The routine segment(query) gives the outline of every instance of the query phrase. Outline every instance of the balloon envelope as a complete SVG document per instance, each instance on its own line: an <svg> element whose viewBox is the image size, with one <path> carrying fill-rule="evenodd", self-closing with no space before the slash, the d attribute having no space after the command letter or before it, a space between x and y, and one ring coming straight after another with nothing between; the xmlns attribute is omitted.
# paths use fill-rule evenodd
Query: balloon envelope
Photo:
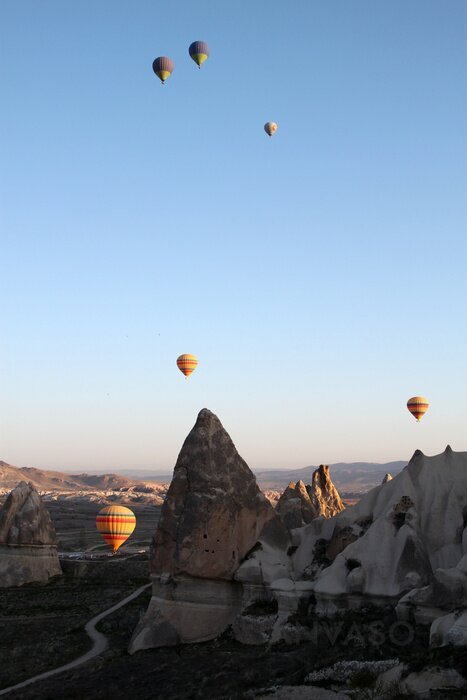
<svg viewBox="0 0 467 700"><path fill-rule="evenodd" d="M197 359L194 355L190 354L181 354L177 359L177 365L181 372L188 378L196 368L198 363Z"/></svg>
<svg viewBox="0 0 467 700"><path fill-rule="evenodd" d="M159 77L162 83L170 76L173 71L174 66L173 62L170 58L166 57L159 57L154 60L152 65L154 73Z"/></svg>
<svg viewBox="0 0 467 700"><path fill-rule="evenodd" d="M271 136L276 132L278 127L276 123L274 122L268 122L264 125L264 129L266 133L270 136Z"/></svg>
<svg viewBox="0 0 467 700"><path fill-rule="evenodd" d="M115 553L122 544L127 540L134 530L136 525L136 519L134 514L128 507L117 505L111 505L100 510L96 518L96 526L106 543L112 546Z"/></svg>
<svg viewBox="0 0 467 700"><path fill-rule="evenodd" d="M208 44L202 41L195 41L190 45L189 50L189 54L192 59L196 62L199 68L206 61L210 54L210 50Z"/></svg>
<svg viewBox="0 0 467 700"><path fill-rule="evenodd" d="M407 402L407 407L411 414L416 418L418 423L428 409L429 405L427 399L421 396L416 396L411 398Z"/></svg>

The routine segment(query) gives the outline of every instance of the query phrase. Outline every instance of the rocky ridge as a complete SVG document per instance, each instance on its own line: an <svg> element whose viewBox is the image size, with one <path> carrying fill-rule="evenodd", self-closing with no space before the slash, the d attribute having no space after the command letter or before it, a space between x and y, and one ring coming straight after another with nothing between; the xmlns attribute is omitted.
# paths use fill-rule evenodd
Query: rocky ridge
<svg viewBox="0 0 467 700"><path fill-rule="evenodd" d="M154 540L152 557L153 597L145 617L135 632L130 650L214 638L230 624L237 640L249 644L307 639L305 630L291 622L299 607L318 617L368 605L396 607L400 619L439 620L432 638L441 644L448 636L464 639L467 583L467 453L454 453L448 446L443 454L427 457L417 450L407 466L392 479L387 479L364 496L358 504L327 518L329 504L340 506L329 486L329 474L324 466L315 473L312 486L322 498L313 500L304 484L290 484L277 514L260 492L253 476L217 418L204 408L181 451ZM291 500L297 503L285 513L311 521L294 529L292 519L286 528L278 514ZM322 513L312 519L313 505Z"/></svg>

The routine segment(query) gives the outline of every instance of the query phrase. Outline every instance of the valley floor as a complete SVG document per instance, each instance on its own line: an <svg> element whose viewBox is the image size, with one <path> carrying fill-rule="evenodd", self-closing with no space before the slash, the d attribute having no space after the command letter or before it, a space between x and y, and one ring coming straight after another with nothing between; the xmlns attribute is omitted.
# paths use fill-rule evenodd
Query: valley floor
<svg viewBox="0 0 467 700"><path fill-rule="evenodd" d="M263 696L266 689L279 686L300 686L310 672L346 659L385 659L397 657L411 664L414 670L437 664L447 667L467 669L467 650L440 649L431 651L427 650L427 630L418 630L410 645L400 644L394 635L387 635L382 643L376 645L368 627L379 617L384 629L389 630L394 623L392 611L367 611L366 615L350 614L333 629L333 623L320 627L316 640L299 646L247 647L233 641L228 632L219 640L201 644L143 651L131 656L127 652L130 635L148 604L150 593L148 589L139 597L103 620L96 628L109 638L109 647L102 655L82 666L3 696L16 700L122 698L131 695L140 699L186 700L190 698L247 699ZM89 649L92 644L84 632L84 624L97 613L108 608L148 581L148 560L126 559L120 561L88 562L68 562L65 576L44 586L27 586L16 589L0 589L0 688L4 688L72 660ZM355 689L355 698L378 698L362 687L372 683L367 673L348 679ZM460 690L431 695L432 699L465 697ZM300 697L311 697L309 689L304 688ZM299 623L310 626L313 621L303 618Z"/></svg>

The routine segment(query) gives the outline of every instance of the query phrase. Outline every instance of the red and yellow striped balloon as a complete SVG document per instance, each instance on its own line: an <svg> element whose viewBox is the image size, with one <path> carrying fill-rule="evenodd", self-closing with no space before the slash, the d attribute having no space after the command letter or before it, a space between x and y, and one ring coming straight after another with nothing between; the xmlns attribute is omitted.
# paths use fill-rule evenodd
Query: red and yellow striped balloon
<svg viewBox="0 0 467 700"><path fill-rule="evenodd" d="M115 553L122 544L128 539L135 529L136 523L136 519L134 514L129 508L119 505L111 505L100 510L96 518L96 526L106 543L112 546Z"/></svg>
<svg viewBox="0 0 467 700"><path fill-rule="evenodd" d="M421 396L416 396L411 398L407 402L407 407L411 414L416 418L418 423L428 409L429 405L427 399Z"/></svg>
<svg viewBox="0 0 467 700"><path fill-rule="evenodd" d="M198 364L197 358L191 354L181 354L177 359L177 365L181 372L188 378L191 374L196 368Z"/></svg>

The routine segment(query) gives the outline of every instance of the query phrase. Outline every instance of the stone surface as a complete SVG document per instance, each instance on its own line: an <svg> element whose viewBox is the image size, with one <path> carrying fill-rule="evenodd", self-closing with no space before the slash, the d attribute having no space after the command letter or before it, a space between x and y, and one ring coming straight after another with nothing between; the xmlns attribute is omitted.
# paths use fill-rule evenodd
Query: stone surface
<svg viewBox="0 0 467 700"><path fill-rule="evenodd" d="M32 582L47 582L51 577L62 574L57 554L55 530L49 515L38 493L31 484L22 482L10 493L0 513L0 587L17 586Z"/></svg>
<svg viewBox="0 0 467 700"><path fill-rule="evenodd" d="M316 515L304 482L300 480L296 483L291 481L278 500L276 507L276 512L289 530L300 527L310 522Z"/></svg>
<svg viewBox="0 0 467 700"><path fill-rule="evenodd" d="M48 512L35 488L30 484L22 481L12 490L0 512L0 544L17 545L56 545L56 539L55 530Z"/></svg>
<svg viewBox="0 0 467 700"><path fill-rule="evenodd" d="M130 653L145 648L202 641L216 637L230 624L242 609L242 585L233 579L241 561L246 558L264 530L267 538L286 544L287 535L274 510L257 485L254 475L238 453L232 441L216 416L207 409L202 409L180 452L152 545L150 563L153 581L153 595L145 616L135 631L130 646Z"/></svg>
<svg viewBox="0 0 467 700"><path fill-rule="evenodd" d="M348 700L349 696L343 693L336 692L322 688L310 686L283 686L266 694L260 694L255 696L260 700L274 699L275 700Z"/></svg>
<svg viewBox="0 0 467 700"><path fill-rule="evenodd" d="M382 481L382 484L384 484L393 479L392 475L390 473L386 473Z"/></svg>
<svg viewBox="0 0 467 700"><path fill-rule="evenodd" d="M410 673L404 680L401 685L403 690L407 693L412 693L419 698L430 698L431 691L436 690L461 689L467 687L466 679L455 669L436 668L428 668L418 673Z"/></svg>
<svg viewBox="0 0 467 700"><path fill-rule="evenodd" d="M446 569L438 569L433 572L433 576L429 585L419 588L414 588L399 600L397 607L397 613L400 619L408 620L412 619L419 622L430 623L441 615L442 610L451 610L467 608L467 555L464 555L455 568Z"/></svg>
<svg viewBox="0 0 467 700"><path fill-rule="evenodd" d="M460 601L463 595L463 586L460 574L433 574L437 568L455 568L463 555L467 506L467 453L454 453L448 445L444 453L433 457L427 457L417 450L405 469L393 479L365 494L357 505L326 521L319 519L294 532L293 544L298 548L292 557L295 577L306 576L313 578L315 595L327 606L330 598L341 598L342 603L359 604L354 594L358 592L363 597L372 597L375 602L399 598L413 589L426 587L434 581L440 587L442 578L449 579L445 588L450 588L450 599ZM323 561L322 569L313 569L312 562ZM453 589L454 578L457 582Z"/></svg>
<svg viewBox="0 0 467 700"><path fill-rule="evenodd" d="M329 466L325 465L320 465L314 472L312 476L312 483L306 487L315 513L315 517L323 516L327 518L334 516L344 510L344 506L340 498L339 494L330 477Z"/></svg>
<svg viewBox="0 0 467 700"><path fill-rule="evenodd" d="M289 530L304 526L319 516L330 517L342 511L344 507L337 490L331 480L328 466L322 465L312 473L312 484L306 485L300 480L296 483L290 482L277 503L276 510L284 523Z"/></svg>
<svg viewBox="0 0 467 700"><path fill-rule="evenodd" d="M432 623L430 630L430 645L434 647L444 646L450 644L457 646L463 646L467 647L467 610L461 610L439 617Z"/></svg>
<svg viewBox="0 0 467 700"><path fill-rule="evenodd" d="M238 453L232 441L217 417L207 409L203 409L199 414L195 425L185 441L176 464L173 477L162 509L160 522L153 541L151 560L151 572L156 575L165 573L189 575L194 577L230 580L242 560L258 539L265 523L274 517L274 510L259 488L254 475Z"/></svg>

